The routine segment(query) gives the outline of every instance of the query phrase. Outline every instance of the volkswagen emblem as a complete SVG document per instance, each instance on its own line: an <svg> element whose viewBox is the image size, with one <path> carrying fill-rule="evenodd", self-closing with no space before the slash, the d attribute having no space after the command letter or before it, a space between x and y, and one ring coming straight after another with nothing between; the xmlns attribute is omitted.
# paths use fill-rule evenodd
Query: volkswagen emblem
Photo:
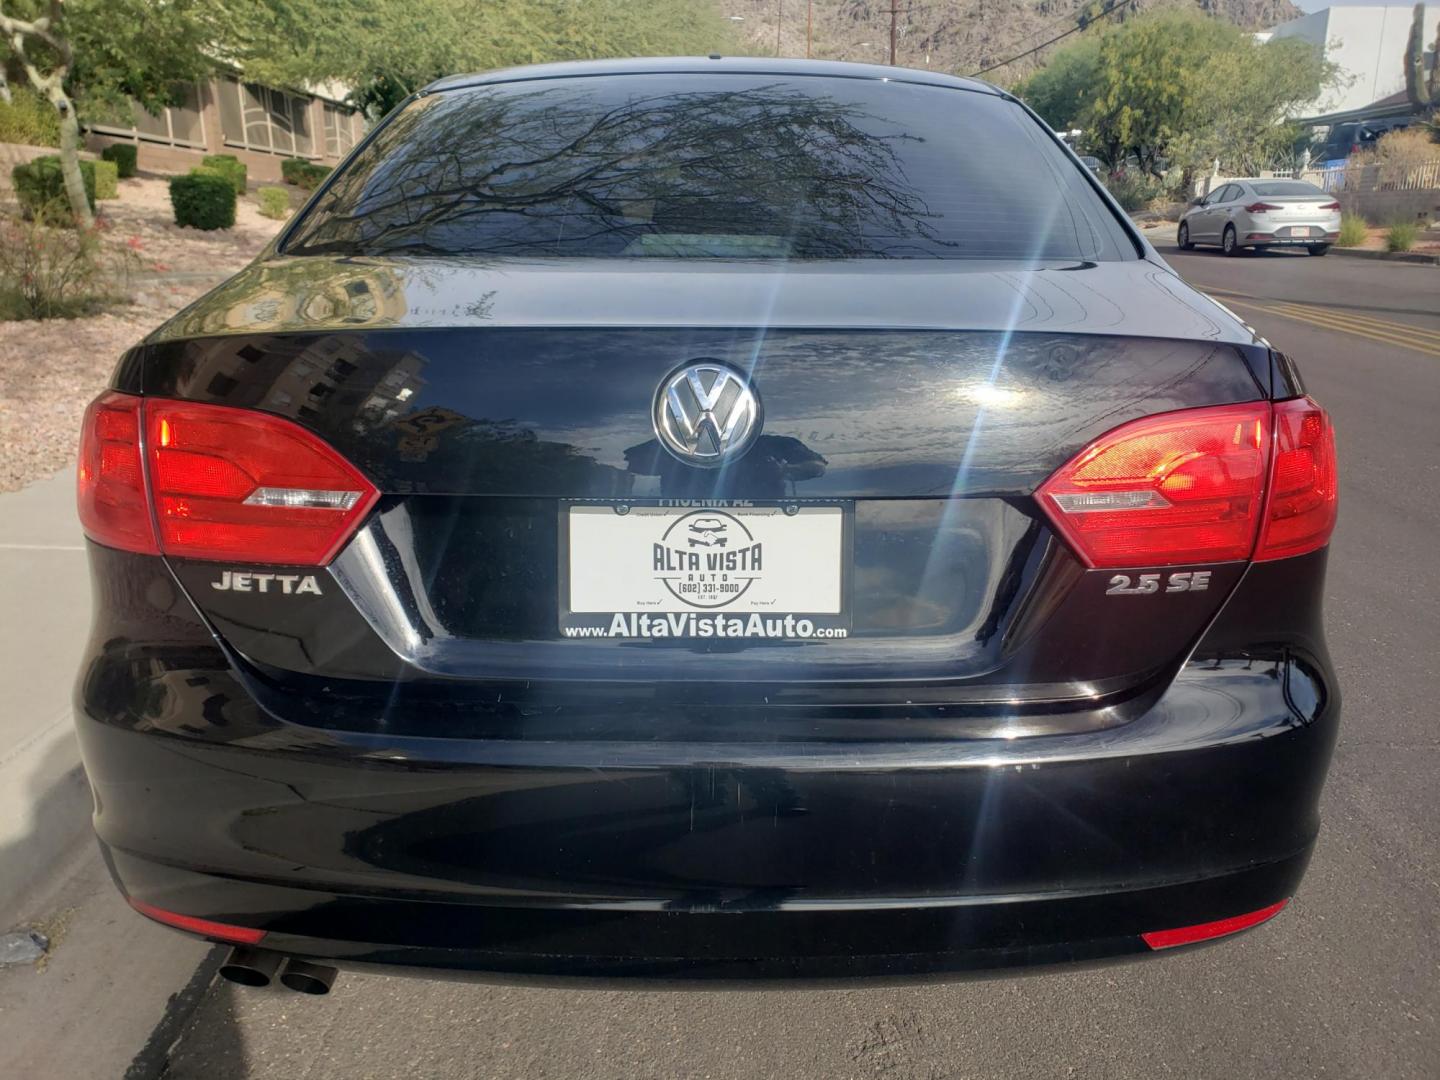
<svg viewBox="0 0 1440 1080"><path fill-rule="evenodd" d="M759 434L762 421L761 400L746 374L720 361L702 360L687 364L675 370L661 382L653 404L652 417L657 437L666 450L685 464L702 467L717 467L747 450Z"/></svg>

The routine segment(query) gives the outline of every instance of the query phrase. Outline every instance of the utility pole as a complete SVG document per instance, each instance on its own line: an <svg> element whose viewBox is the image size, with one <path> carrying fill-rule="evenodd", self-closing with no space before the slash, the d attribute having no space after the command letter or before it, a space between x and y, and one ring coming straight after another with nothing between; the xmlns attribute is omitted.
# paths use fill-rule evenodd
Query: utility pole
<svg viewBox="0 0 1440 1080"><path fill-rule="evenodd" d="M778 58L781 54L781 27L783 20L783 0L777 0L777 14L776 37L775 56Z"/></svg>
<svg viewBox="0 0 1440 1080"><path fill-rule="evenodd" d="M813 15L813 0L807 0L806 53L806 59L811 58L812 37Z"/></svg>
<svg viewBox="0 0 1440 1080"><path fill-rule="evenodd" d="M891 66L895 66L897 59L897 23L900 10L898 6L899 0L892 0L892 5L889 11L891 17L890 26L890 38L889 61Z"/></svg>

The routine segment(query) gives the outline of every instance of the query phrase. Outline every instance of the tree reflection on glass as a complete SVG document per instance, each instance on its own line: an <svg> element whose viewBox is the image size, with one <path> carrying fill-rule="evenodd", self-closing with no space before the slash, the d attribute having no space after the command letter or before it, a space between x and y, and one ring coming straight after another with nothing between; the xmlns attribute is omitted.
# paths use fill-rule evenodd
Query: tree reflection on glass
<svg viewBox="0 0 1440 1080"><path fill-rule="evenodd" d="M778 84L643 93L639 79L590 86L591 79L544 87L506 85L450 92L421 99L388 125L350 170L335 183L287 251L299 253L554 255L611 256L653 255L740 258L932 257L953 244L932 227L936 215L908 175L901 146L926 141L897 124L827 95Z"/></svg>

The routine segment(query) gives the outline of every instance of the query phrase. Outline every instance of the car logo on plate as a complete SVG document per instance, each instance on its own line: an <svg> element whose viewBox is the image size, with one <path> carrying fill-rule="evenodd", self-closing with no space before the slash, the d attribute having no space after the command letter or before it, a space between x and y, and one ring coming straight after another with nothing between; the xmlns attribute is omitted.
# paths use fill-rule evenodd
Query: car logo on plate
<svg viewBox="0 0 1440 1080"><path fill-rule="evenodd" d="M717 467L747 450L759 433L762 420L762 409L758 394L744 373L719 361L697 361L677 369L662 381L653 403L652 418L659 441L671 454L686 464L703 467Z"/></svg>

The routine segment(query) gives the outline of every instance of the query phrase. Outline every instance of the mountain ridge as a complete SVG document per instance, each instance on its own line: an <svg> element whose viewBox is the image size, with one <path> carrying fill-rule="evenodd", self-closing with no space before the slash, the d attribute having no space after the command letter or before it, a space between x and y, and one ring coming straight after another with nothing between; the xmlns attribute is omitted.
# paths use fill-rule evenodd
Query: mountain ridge
<svg viewBox="0 0 1440 1080"><path fill-rule="evenodd" d="M1077 25L1082 10L1097 7L1094 0L812 0L811 55L817 58L888 63L891 4L897 8L897 65L966 75L1005 61ZM780 56L806 56L807 0L718 0L722 14L735 22L738 35L753 55L775 55L778 23ZM1115 20L1162 7L1190 7L1250 30L1267 29L1305 14L1289 0L1133 0L1125 9L1106 18ZM1002 84L1013 83L1038 69L1061 42L989 73L988 78Z"/></svg>

